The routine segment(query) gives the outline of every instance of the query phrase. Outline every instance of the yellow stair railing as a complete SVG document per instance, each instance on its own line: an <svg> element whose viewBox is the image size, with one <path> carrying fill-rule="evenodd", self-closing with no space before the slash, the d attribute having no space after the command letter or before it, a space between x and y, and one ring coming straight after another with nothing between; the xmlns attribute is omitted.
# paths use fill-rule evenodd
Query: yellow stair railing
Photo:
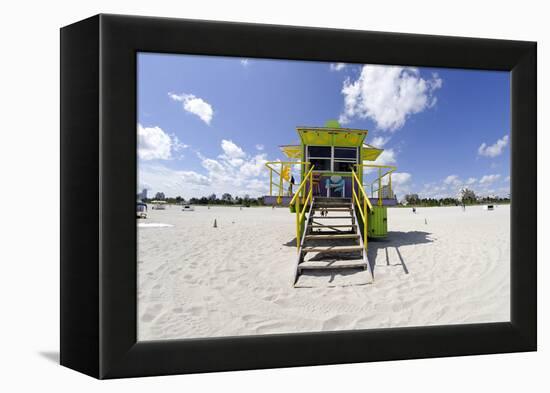
<svg viewBox="0 0 550 393"><path fill-rule="evenodd" d="M363 222L363 242L365 250L367 249L367 245L368 221L368 214L373 208L370 200L357 174L353 168L352 170L352 194L353 204L358 207L359 214ZM356 192L356 183L357 185L358 192Z"/></svg>
<svg viewBox="0 0 550 393"><path fill-rule="evenodd" d="M295 212L296 216L296 240L297 250L299 253L300 249L301 233L305 217L307 206L311 204L313 196L312 177L314 166L312 165L297 189L289 205L294 207ZM306 187L309 182L309 189Z"/></svg>

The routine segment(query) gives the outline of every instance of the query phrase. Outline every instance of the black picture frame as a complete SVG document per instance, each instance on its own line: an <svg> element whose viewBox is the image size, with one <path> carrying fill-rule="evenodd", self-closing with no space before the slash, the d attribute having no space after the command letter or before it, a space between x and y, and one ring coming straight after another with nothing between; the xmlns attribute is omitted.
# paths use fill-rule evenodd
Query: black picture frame
<svg viewBox="0 0 550 393"><path fill-rule="evenodd" d="M529 42L326 29L112 15L102 14L62 28L61 35L61 364L97 378L109 378L267 368L528 351L537 349L536 224L537 205L536 164L536 42ZM180 340L136 342L136 310L137 290L135 198L136 190L136 53L147 52L234 56L245 57L500 70L511 71L511 322L505 323L473 324Z"/></svg>

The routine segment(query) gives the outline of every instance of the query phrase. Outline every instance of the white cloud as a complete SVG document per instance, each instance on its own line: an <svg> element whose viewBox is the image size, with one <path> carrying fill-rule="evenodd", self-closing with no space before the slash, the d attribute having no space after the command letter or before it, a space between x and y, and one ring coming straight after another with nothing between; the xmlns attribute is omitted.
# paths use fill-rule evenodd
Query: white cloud
<svg viewBox="0 0 550 393"><path fill-rule="evenodd" d="M397 153L392 149L385 149L375 161L376 162L372 162L373 165L379 165L383 166L388 165L396 165L397 159ZM363 180L368 182L372 181L377 178L378 168L364 167L363 172ZM363 164L367 165L372 164L368 161ZM387 171L383 169L384 172ZM393 178L394 173L391 178Z"/></svg>
<svg viewBox="0 0 550 393"><path fill-rule="evenodd" d="M248 182L247 187L246 185L248 192L246 193L253 195L266 195L268 192L268 188L269 190L268 184L263 180L257 179L253 179Z"/></svg>
<svg viewBox="0 0 550 393"><path fill-rule="evenodd" d="M495 189L491 188L492 185L501 178L501 175L497 174L482 176L479 180L474 177L469 177L466 181L462 181L458 175L452 175L448 176L440 182L425 183L422 188L418 193L421 198L435 198L456 197L461 188L467 187L473 190L477 195L482 196L492 195L507 196L509 193L509 187L502 187Z"/></svg>
<svg viewBox="0 0 550 393"><path fill-rule="evenodd" d="M266 194L269 186L268 176L268 171L264 164L267 162L267 155L263 154L249 155L239 146L230 140L221 140L220 147L223 152L215 159L206 157L199 153L198 155L202 165L207 170L207 177L211 180L211 185L207 188L209 193L214 193L219 194L228 192L234 195L238 195L242 196L246 194L256 197Z"/></svg>
<svg viewBox="0 0 550 393"><path fill-rule="evenodd" d="M392 190L396 196L401 197L410 192L410 181L412 177L411 173L403 172L396 172L391 174L392 184Z"/></svg>
<svg viewBox="0 0 550 393"><path fill-rule="evenodd" d="M441 198L451 196L455 196L447 190L448 186L444 184L430 183L426 183L418 194L420 198Z"/></svg>
<svg viewBox="0 0 550 393"><path fill-rule="evenodd" d="M436 104L435 91L442 87L442 80L434 73L430 79L421 78L419 69L408 67L364 65L358 80L352 81L348 78L344 83L342 90L344 97L344 111L340 117L340 122L344 124L355 118L371 118L379 129L393 131L402 127L410 115L419 113Z"/></svg>
<svg viewBox="0 0 550 393"><path fill-rule="evenodd" d="M250 159L243 164L240 168L240 173L247 177L256 177L261 175L263 171L267 171L267 168L265 167L266 159L266 154L259 154Z"/></svg>
<svg viewBox="0 0 550 393"><path fill-rule="evenodd" d="M463 184L462 183L457 175L448 175L444 180L444 184L453 186L457 186L461 184Z"/></svg>
<svg viewBox="0 0 550 393"><path fill-rule="evenodd" d="M492 145L487 145L484 141L477 150L479 155L493 158L501 154L506 146L508 145L509 138L507 134L505 136L498 140Z"/></svg>
<svg viewBox="0 0 550 393"><path fill-rule="evenodd" d="M214 174L215 176L219 175L223 176L226 172L226 168L220 163L216 160L207 158L204 158L201 163L202 165L210 174Z"/></svg>
<svg viewBox="0 0 550 393"><path fill-rule="evenodd" d="M219 146L222 153L215 158L206 157L199 152L197 154L204 172L200 173L193 171L174 170L165 166L146 163L140 163L139 170L139 189L144 187L149 189L151 194L161 191L168 196L175 196L179 195L186 198L206 196L214 193L219 196L223 193L228 192L235 196L243 196L247 194L253 197L258 197L266 194L269 188L268 169L264 166L268 159L266 154L249 155L240 146L229 140L222 140Z"/></svg>
<svg viewBox="0 0 550 393"><path fill-rule="evenodd" d="M330 66L329 65L331 71L339 71L343 70L346 66L346 64L344 63L331 63Z"/></svg>
<svg viewBox="0 0 550 393"><path fill-rule="evenodd" d="M138 155L139 159L144 160L164 159L165 160L172 158L171 152L173 143L172 138L159 127L158 126L152 127L144 127L139 123L137 127L138 147Z"/></svg>
<svg viewBox="0 0 550 393"><path fill-rule="evenodd" d="M182 143L176 135L167 133L158 126L150 127L143 127L139 122L137 127L138 147L138 156L140 160L148 161L151 160L168 160L174 158L174 153L180 152L189 147L189 145Z"/></svg>
<svg viewBox="0 0 550 393"><path fill-rule="evenodd" d="M409 182L412 176L410 173L404 172L394 172L396 173L392 173L392 184L401 185Z"/></svg>
<svg viewBox="0 0 550 393"><path fill-rule="evenodd" d="M510 182L510 176L508 176L503 180L506 182Z"/></svg>
<svg viewBox="0 0 550 393"><path fill-rule="evenodd" d="M222 149L224 153L218 157L223 159L231 165L235 167L240 166L244 164L244 158L246 155L244 151L230 140L222 140L221 145Z"/></svg>
<svg viewBox="0 0 550 393"><path fill-rule="evenodd" d="M246 67L250 64L249 59L245 58L243 59L241 59L240 62L242 66Z"/></svg>
<svg viewBox="0 0 550 393"><path fill-rule="evenodd" d="M392 149L385 149L375 161L376 162L372 162L373 165L392 165L396 163L396 152ZM365 177L366 176L377 171L376 168L365 167L363 172ZM365 166L372 163L370 162L365 162Z"/></svg>
<svg viewBox="0 0 550 393"><path fill-rule="evenodd" d="M225 156L226 156L230 158L241 158L245 156L245 154L243 150L238 146L230 140L222 140L221 145L221 147L224 152Z"/></svg>
<svg viewBox="0 0 550 393"><path fill-rule="evenodd" d="M172 149L176 152L178 152L188 148L189 146L188 144L182 143L176 135L173 135L171 136L172 140Z"/></svg>
<svg viewBox="0 0 550 393"><path fill-rule="evenodd" d="M208 177L193 171L189 171L175 170L159 164L140 163L138 172L139 176L139 185L138 189L147 188L149 191L149 195L153 195L157 192L163 192L168 196L181 196L186 198L203 193L200 191L212 183Z"/></svg>
<svg viewBox="0 0 550 393"><path fill-rule="evenodd" d="M501 187L497 188L489 188L481 190L475 194L479 197L493 197L497 196L502 197L509 197L510 195L510 191L509 187Z"/></svg>
<svg viewBox="0 0 550 393"><path fill-rule="evenodd" d="M384 146L390 139L389 137L377 136L375 137L374 137L370 143L372 146L380 148Z"/></svg>
<svg viewBox="0 0 550 393"><path fill-rule="evenodd" d="M262 144L256 144L255 147L257 150L262 151L264 150L265 146Z"/></svg>
<svg viewBox="0 0 550 393"><path fill-rule="evenodd" d="M498 180L501 176L500 174L492 174L490 175L486 175L481 178L479 182L481 184L490 184Z"/></svg>
<svg viewBox="0 0 550 393"><path fill-rule="evenodd" d="M394 150L392 149L385 149L376 160L375 163L377 165L390 165L396 163L396 154Z"/></svg>
<svg viewBox="0 0 550 393"><path fill-rule="evenodd" d="M191 113L199 117L204 122L209 125L213 117L214 112L212 106L207 102L201 98L197 97L192 94L182 94L180 95L172 93L168 93L170 98L175 101L182 102L183 107L186 111Z"/></svg>

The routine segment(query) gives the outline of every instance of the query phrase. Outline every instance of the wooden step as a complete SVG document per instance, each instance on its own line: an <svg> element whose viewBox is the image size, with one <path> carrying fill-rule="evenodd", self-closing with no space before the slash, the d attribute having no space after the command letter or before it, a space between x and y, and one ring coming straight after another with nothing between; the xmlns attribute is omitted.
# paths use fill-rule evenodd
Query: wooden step
<svg viewBox="0 0 550 393"><path fill-rule="evenodd" d="M342 203L351 203L351 198L333 197L327 197L315 196L314 199L315 202L321 202L326 203L324 202L333 203L337 202Z"/></svg>
<svg viewBox="0 0 550 393"><path fill-rule="evenodd" d="M346 227L349 228L351 227L352 228L357 226L357 224L325 224L320 224L312 223L314 224L309 224L308 227L313 228L324 228L328 229L333 228L342 228Z"/></svg>
<svg viewBox="0 0 550 393"><path fill-rule="evenodd" d="M349 203L328 203L322 202L320 203L316 202L313 204L314 208L321 208L342 207L346 207L351 208L353 204Z"/></svg>
<svg viewBox="0 0 550 393"><path fill-rule="evenodd" d="M346 208L344 207L331 207L327 208L323 207L317 207L314 205L312 209L316 211L318 211L322 209L326 211L343 211L341 212L348 211L348 212L353 210L352 209L351 207Z"/></svg>
<svg viewBox="0 0 550 393"><path fill-rule="evenodd" d="M298 266L298 270L318 270L335 269L358 268L366 269L366 264L363 259L357 259L353 260L333 260L307 261L301 262Z"/></svg>
<svg viewBox="0 0 550 393"><path fill-rule="evenodd" d="M359 245L353 245L349 246L313 246L309 247L307 246L302 248L301 251L308 253L309 252L319 252L332 253L353 252L362 251L365 249Z"/></svg>
<svg viewBox="0 0 550 393"><path fill-rule="evenodd" d="M327 239L331 240L344 239L355 239L359 238L359 234L319 234L317 235L307 235L305 236L305 240L322 240Z"/></svg>
<svg viewBox="0 0 550 393"><path fill-rule="evenodd" d="M315 220L324 219L349 219L354 217L352 215L346 216L318 216L316 215L311 217Z"/></svg>

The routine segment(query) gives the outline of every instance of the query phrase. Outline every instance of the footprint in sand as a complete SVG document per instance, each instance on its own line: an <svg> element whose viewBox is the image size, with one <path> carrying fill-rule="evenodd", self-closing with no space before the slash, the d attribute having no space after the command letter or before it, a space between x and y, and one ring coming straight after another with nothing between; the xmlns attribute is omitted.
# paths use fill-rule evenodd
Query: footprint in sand
<svg viewBox="0 0 550 393"><path fill-rule="evenodd" d="M204 308L202 307L195 306L187 309L186 312L187 313L191 314L191 316L198 317L204 315L206 312Z"/></svg>
<svg viewBox="0 0 550 393"><path fill-rule="evenodd" d="M262 298L263 300L271 302L272 301L276 299L277 297L277 295L273 294L271 295L267 295Z"/></svg>
<svg viewBox="0 0 550 393"><path fill-rule="evenodd" d="M259 323L265 321L265 319L260 317L256 315L252 315L248 314L241 317L241 319L247 323Z"/></svg>
<svg viewBox="0 0 550 393"><path fill-rule="evenodd" d="M260 334L279 333L285 330L289 328L287 327L285 328L285 324L281 322L268 322L270 323L266 323L259 326L254 329L256 333Z"/></svg>
<svg viewBox="0 0 550 393"><path fill-rule="evenodd" d="M401 312L403 310L403 306L402 303L397 303L393 305L392 306L392 311L395 313Z"/></svg>
<svg viewBox="0 0 550 393"><path fill-rule="evenodd" d="M329 330L342 330L347 328L353 325L355 321L355 317L351 316L343 315L338 315L324 321L322 325L322 331Z"/></svg>
<svg viewBox="0 0 550 393"><path fill-rule="evenodd" d="M153 286L150 292L150 298L153 299L158 300L163 296L163 292L162 290L163 288L161 284L157 284Z"/></svg>
<svg viewBox="0 0 550 393"><path fill-rule="evenodd" d="M289 307L294 305L293 303L290 299L280 298L276 300L274 300L274 303L282 307Z"/></svg>
<svg viewBox="0 0 550 393"><path fill-rule="evenodd" d="M367 316L359 318L355 323L356 328L358 326L360 327L377 319L379 317L375 314L372 314Z"/></svg>
<svg viewBox="0 0 550 393"><path fill-rule="evenodd" d="M146 309L144 313L141 317L141 321L144 322L150 322L156 318L160 313L161 312L163 307L162 304L155 304L146 308Z"/></svg>

